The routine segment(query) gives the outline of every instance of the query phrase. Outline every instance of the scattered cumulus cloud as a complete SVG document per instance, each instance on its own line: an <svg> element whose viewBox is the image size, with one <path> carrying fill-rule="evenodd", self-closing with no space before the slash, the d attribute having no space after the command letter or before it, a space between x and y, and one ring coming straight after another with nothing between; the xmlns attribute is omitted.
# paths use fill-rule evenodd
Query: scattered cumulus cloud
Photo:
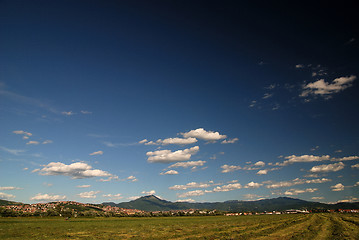
<svg viewBox="0 0 359 240"><path fill-rule="evenodd" d="M54 195L38 193L38 194L33 197L30 198L30 200L43 201L54 201L65 200L67 197L64 195L60 196L62 195Z"/></svg>
<svg viewBox="0 0 359 240"><path fill-rule="evenodd" d="M256 162L254 165L257 166L261 167L265 166L265 162L261 161Z"/></svg>
<svg viewBox="0 0 359 240"><path fill-rule="evenodd" d="M203 166L206 162L207 161L198 160L200 161L195 161L179 162L175 163L169 166L167 169L172 168L176 168L181 167L185 168L192 167L196 167Z"/></svg>
<svg viewBox="0 0 359 240"><path fill-rule="evenodd" d="M318 188L308 188L306 189L292 189L285 191L285 193L283 194L290 196L296 195L304 193L312 193L318 190Z"/></svg>
<svg viewBox="0 0 359 240"><path fill-rule="evenodd" d="M138 180L136 177L131 175L132 176L127 177L127 181L128 180L132 182L137 182Z"/></svg>
<svg viewBox="0 0 359 240"><path fill-rule="evenodd" d="M290 187L296 185L308 184L315 183L319 184L322 183L330 182L331 180L326 178L310 179L311 180L297 178L289 181L273 182L271 182L267 183L266 188L273 188Z"/></svg>
<svg viewBox="0 0 359 240"><path fill-rule="evenodd" d="M87 192L83 192L76 195L80 197L80 198L93 199L97 197L96 194L97 194L101 191L91 191Z"/></svg>
<svg viewBox="0 0 359 240"><path fill-rule="evenodd" d="M345 165L341 162L337 162L339 163L330 164L326 165L325 164L316 166L313 166L310 170L310 172L318 173L319 172L334 172L339 171L343 169Z"/></svg>
<svg viewBox="0 0 359 240"><path fill-rule="evenodd" d="M268 169L262 169L264 170L260 170L255 174L260 175L266 175L268 173Z"/></svg>
<svg viewBox="0 0 359 240"><path fill-rule="evenodd" d="M359 169L359 162L358 164L352 165L351 168L355 168Z"/></svg>
<svg viewBox="0 0 359 240"><path fill-rule="evenodd" d="M213 189L213 192L226 192L235 190L243 188L241 187L243 186L239 183L232 183L234 184L230 184L221 186L217 186L217 187Z"/></svg>
<svg viewBox="0 0 359 240"><path fill-rule="evenodd" d="M310 199L317 200L321 200L325 198L323 197L313 197Z"/></svg>
<svg viewBox="0 0 359 240"><path fill-rule="evenodd" d="M184 193L176 195L180 198L186 198L194 196L200 196L205 194L205 191L201 190L193 190L195 191L191 191Z"/></svg>
<svg viewBox="0 0 359 240"><path fill-rule="evenodd" d="M325 80L321 79L317 81L309 83L303 86L303 90L301 94L299 95L302 97L308 97L309 95L313 95L318 96L327 97L331 95L342 91L352 86L352 82L356 79L356 76L352 75L348 77L340 77L333 80L332 83L325 82Z"/></svg>
<svg viewBox="0 0 359 240"><path fill-rule="evenodd" d="M147 195L153 195L157 192L155 190L151 190L149 191L143 191L140 193Z"/></svg>
<svg viewBox="0 0 359 240"><path fill-rule="evenodd" d="M105 194L102 196L113 200L118 200L123 198L121 194L120 193L118 194Z"/></svg>
<svg viewBox="0 0 359 240"><path fill-rule="evenodd" d="M168 170L168 171L160 173L160 175L178 175L179 174L178 171L174 170Z"/></svg>
<svg viewBox="0 0 359 240"><path fill-rule="evenodd" d="M76 114L75 113L71 111L66 111L68 112L64 111L60 114L62 114L67 116L71 116Z"/></svg>
<svg viewBox="0 0 359 240"><path fill-rule="evenodd" d="M37 141L30 141L25 144L29 145L37 145L40 143Z"/></svg>
<svg viewBox="0 0 359 240"><path fill-rule="evenodd" d="M22 188L11 186L7 186L5 187L0 187L0 190L18 190Z"/></svg>
<svg viewBox="0 0 359 240"><path fill-rule="evenodd" d="M105 171L97 169L93 169L92 166L82 162L76 162L68 165L60 162L50 162L49 164L45 165L44 164L42 169L36 169L32 172L37 172L41 175L59 175L68 176L72 178L73 179L90 178L95 177L105 177L112 176L111 174Z"/></svg>
<svg viewBox="0 0 359 240"><path fill-rule="evenodd" d="M17 130L12 132L15 134L22 135L28 136L28 137L32 136L32 133L21 130Z"/></svg>
<svg viewBox="0 0 359 240"><path fill-rule="evenodd" d="M12 194L8 194L6 193L0 192L0 199L4 199L7 200L15 198L16 196Z"/></svg>
<svg viewBox="0 0 359 240"><path fill-rule="evenodd" d="M244 186L244 188L258 188L262 186L263 186L263 184L257 183L256 183L252 181L252 182L249 183Z"/></svg>
<svg viewBox="0 0 359 240"><path fill-rule="evenodd" d="M261 98L263 99L267 99L273 96L273 93L265 93L263 97Z"/></svg>
<svg viewBox="0 0 359 240"><path fill-rule="evenodd" d="M236 138L234 138L230 139L226 140L226 139L221 142L223 144L232 144L238 141L240 139Z"/></svg>
<svg viewBox="0 0 359 240"><path fill-rule="evenodd" d="M238 164L238 166L234 165L230 165L224 164L226 165L222 165L221 168L224 169L220 172L225 173L236 171L242 169Z"/></svg>
<svg viewBox="0 0 359 240"><path fill-rule="evenodd" d="M343 191L345 187L343 184L339 183L330 187L332 190L333 191Z"/></svg>
<svg viewBox="0 0 359 240"><path fill-rule="evenodd" d="M175 138L159 139L157 141L153 142L154 141L149 141L146 139L139 141L140 144L149 145L171 145L169 144L178 145L186 145L196 143L198 140L195 138L189 137L191 138L177 138L177 137Z"/></svg>
<svg viewBox="0 0 359 240"><path fill-rule="evenodd" d="M189 199L184 199L176 200L176 202L185 202L192 203L197 202L195 200L188 198Z"/></svg>
<svg viewBox="0 0 359 240"><path fill-rule="evenodd" d="M43 144L49 144L54 142L51 140L46 140L41 143Z"/></svg>
<svg viewBox="0 0 359 240"><path fill-rule="evenodd" d="M191 156L199 151L199 147L198 146L194 146L194 147L188 149L180 150L173 152L170 150L160 150L152 152L147 152L146 155L150 157L148 157L148 162L153 163L168 163L180 161L186 161L190 160Z"/></svg>
<svg viewBox="0 0 359 240"><path fill-rule="evenodd" d="M215 141L223 139L227 137L226 135L222 135L218 132L211 131L207 131L202 128L197 128L199 129L188 131L190 132L181 133L181 135L185 138L195 138L207 141Z"/></svg>
<svg viewBox="0 0 359 240"><path fill-rule="evenodd" d="M191 183L188 183L184 185L175 185L168 188L171 190L186 190L190 188L207 188L213 186L213 182L205 183L189 182Z"/></svg>
<svg viewBox="0 0 359 240"><path fill-rule="evenodd" d="M79 185L75 187L79 188L88 188L92 186L90 185Z"/></svg>

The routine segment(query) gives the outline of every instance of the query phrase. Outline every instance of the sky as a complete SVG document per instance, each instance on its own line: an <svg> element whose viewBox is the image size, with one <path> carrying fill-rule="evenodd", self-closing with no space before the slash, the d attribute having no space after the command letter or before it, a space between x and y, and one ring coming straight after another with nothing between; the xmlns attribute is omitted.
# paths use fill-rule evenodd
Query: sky
<svg viewBox="0 0 359 240"><path fill-rule="evenodd" d="M277 1L102 1L4 1L0 4L0 199L30 203L69 200L93 203L130 201L139 197L152 194L170 201L207 202L234 200L252 200L282 197L289 197L328 203L359 201L359 83L359 40L354 3L303 2L295 4Z"/></svg>

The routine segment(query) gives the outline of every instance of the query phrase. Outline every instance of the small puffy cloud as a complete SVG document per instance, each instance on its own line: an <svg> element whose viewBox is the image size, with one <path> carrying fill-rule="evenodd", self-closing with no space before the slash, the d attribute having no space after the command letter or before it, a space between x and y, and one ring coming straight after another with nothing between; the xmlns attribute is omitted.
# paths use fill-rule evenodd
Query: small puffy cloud
<svg viewBox="0 0 359 240"><path fill-rule="evenodd" d="M310 199L317 200L321 200L325 198L323 197L313 197Z"/></svg>
<svg viewBox="0 0 359 240"><path fill-rule="evenodd" d="M25 144L29 145L37 145L40 143L37 141L30 141Z"/></svg>
<svg viewBox="0 0 359 240"><path fill-rule="evenodd" d="M88 188L92 186L90 185L79 185L75 187L79 188Z"/></svg>
<svg viewBox="0 0 359 240"><path fill-rule="evenodd" d="M309 192L312 193L318 190L317 188L309 188L305 189L292 189L288 190L283 194L291 196L300 194Z"/></svg>
<svg viewBox="0 0 359 240"><path fill-rule="evenodd" d="M267 99L273 96L273 93L265 93L263 97L261 98L263 99Z"/></svg>
<svg viewBox="0 0 359 240"><path fill-rule="evenodd" d="M74 115L75 113L71 111L65 112L67 111L63 111L61 114L68 116Z"/></svg>
<svg viewBox="0 0 359 240"><path fill-rule="evenodd" d="M257 166L261 167L265 166L265 162L261 161L256 162L254 165Z"/></svg>
<svg viewBox="0 0 359 240"><path fill-rule="evenodd" d="M212 182L208 183L203 183L191 182L184 185L175 185L171 187L168 188L171 190L185 190L191 188L207 188L212 186L213 185Z"/></svg>
<svg viewBox="0 0 359 240"><path fill-rule="evenodd" d="M99 150L101 151L97 151L89 154L90 156L99 155L103 155L103 151Z"/></svg>
<svg viewBox="0 0 359 240"><path fill-rule="evenodd" d="M359 186L359 182L357 182L353 185L355 186Z"/></svg>
<svg viewBox="0 0 359 240"><path fill-rule="evenodd" d="M194 146L194 147L188 149L180 150L173 152L170 150L160 150L152 152L147 152L146 155L150 157L148 157L148 162L153 163L167 163L181 161L186 161L190 160L191 156L199 151L199 147L198 146Z"/></svg>
<svg viewBox="0 0 359 240"><path fill-rule="evenodd" d="M343 191L345 187L343 184L339 183L330 187L332 190L333 191Z"/></svg>
<svg viewBox="0 0 359 240"><path fill-rule="evenodd" d="M59 175L68 176L74 179L88 178L95 177L107 177L112 176L111 174L105 171L97 169L92 169L92 166L82 162L77 162L67 165L63 163L59 162L50 162L49 164L45 165L44 165L42 169L36 169L32 172L37 172L41 175Z"/></svg>
<svg viewBox="0 0 359 240"><path fill-rule="evenodd" d="M124 198L120 195L122 194L104 194L103 197L109 198L114 200L118 200Z"/></svg>
<svg viewBox="0 0 359 240"><path fill-rule="evenodd" d="M252 181L252 182L249 183L244 186L244 188L258 188L262 186L264 184L257 183Z"/></svg>
<svg viewBox="0 0 359 240"><path fill-rule="evenodd" d="M351 168L355 168L359 169L359 164L354 164L356 165L352 165Z"/></svg>
<svg viewBox="0 0 359 240"><path fill-rule="evenodd" d="M352 86L352 82L356 79L356 76L352 75L348 77L343 77L337 78L332 81L332 83L328 83L323 80L325 79L321 79L317 81L310 83L306 84L308 85L303 86L303 92L299 95L302 97L306 97L310 95L317 95L326 97L332 94L334 94L344 90L347 88Z"/></svg>
<svg viewBox="0 0 359 240"><path fill-rule="evenodd" d="M79 196L80 198L84 198L91 199L89 198L93 199L97 197L96 194L97 194L101 191L91 191L87 192L83 192L76 195Z"/></svg>
<svg viewBox="0 0 359 240"><path fill-rule="evenodd" d="M302 155L300 156L293 155L285 157L286 160L282 163L278 163L275 165L285 166L289 164L297 163L302 162L315 162L322 161L331 160L331 157L328 155L319 156L311 155Z"/></svg>
<svg viewBox="0 0 359 240"><path fill-rule="evenodd" d="M266 175L268 173L268 169L262 169L264 170L260 170L255 174L260 175Z"/></svg>
<svg viewBox="0 0 359 240"><path fill-rule="evenodd" d="M12 194L8 194L6 193L0 192L0 199L4 199L7 200L15 198L16 196Z"/></svg>
<svg viewBox="0 0 359 240"><path fill-rule="evenodd" d="M151 190L149 191L143 191L140 193L147 195L153 195L157 192L155 190Z"/></svg>
<svg viewBox="0 0 359 240"><path fill-rule="evenodd" d="M130 175L132 176L127 177L127 180L132 181L130 182L135 182L139 180L134 176Z"/></svg>
<svg viewBox="0 0 359 240"><path fill-rule="evenodd" d="M226 135L222 135L218 132L211 131L207 131L202 128L197 128L199 129L188 131L190 132L182 133L180 134L183 135L184 138L195 138L207 141L215 141L223 139L227 137Z"/></svg>
<svg viewBox="0 0 359 240"><path fill-rule="evenodd" d="M28 136L32 136L32 133L27 132L22 130L17 130L12 132L15 134Z"/></svg>
<svg viewBox="0 0 359 240"><path fill-rule="evenodd" d="M225 173L236 171L242 169L240 166L233 165L229 165L225 164L226 165L222 165L221 168L224 169L220 172Z"/></svg>
<svg viewBox="0 0 359 240"><path fill-rule="evenodd" d="M213 192L224 192L231 191L239 189L243 188L242 187L240 183L232 183L234 184L230 184L221 186L217 186L217 187L213 189Z"/></svg>
<svg viewBox="0 0 359 240"><path fill-rule="evenodd" d="M295 68L300 69L306 67L302 64L299 64L295 65Z"/></svg>
<svg viewBox="0 0 359 240"><path fill-rule="evenodd" d="M196 201L194 200L189 198L189 199L176 200L176 202L184 202L193 203Z"/></svg>
<svg viewBox="0 0 359 240"><path fill-rule="evenodd" d="M179 162L175 163L169 166L168 169L171 168L184 167L182 168L194 167L203 166L206 162L207 161L203 161L199 160L200 161L195 161Z"/></svg>
<svg viewBox="0 0 359 240"><path fill-rule="evenodd" d="M66 196L56 195L43 194L39 193L35 196L30 198L30 200L43 201L55 201L62 200L66 199Z"/></svg>
<svg viewBox="0 0 359 240"><path fill-rule="evenodd" d="M7 187L0 187L0 190L18 190L22 188L10 186L5 186Z"/></svg>
<svg viewBox="0 0 359 240"><path fill-rule="evenodd" d="M43 144L49 144L54 142L51 140L46 140L41 143Z"/></svg>
<svg viewBox="0 0 359 240"><path fill-rule="evenodd" d="M310 172L318 173L319 172L335 172L343 169L345 165L341 162L337 162L339 163L330 164L326 165L325 164L323 165L313 166L310 170Z"/></svg>
<svg viewBox="0 0 359 240"><path fill-rule="evenodd" d="M175 175L179 174L178 171L174 170L169 170L167 171L159 174L162 175Z"/></svg>
<svg viewBox="0 0 359 240"><path fill-rule="evenodd" d="M236 138L232 138L234 139L230 139L226 140L226 139L221 142L223 144L232 144L238 141L240 139Z"/></svg>
<svg viewBox="0 0 359 240"><path fill-rule="evenodd" d="M286 187L290 187L296 185L306 184L315 183L319 184L320 183L325 183L331 181L331 180L326 178L316 179L312 179L310 180L297 178L289 181L284 181L273 183L274 182L269 182L266 186L266 188L275 188Z"/></svg>
<svg viewBox="0 0 359 240"><path fill-rule="evenodd" d="M190 191L185 193L179 194L178 195L179 198L185 198L193 196L200 196L205 194L205 191L201 190L193 190L195 191Z"/></svg>
<svg viewBox="0 0 359 240"><path fill-rule="evenodd" d="M146 139L144 139L140 141L137 143L144 144L149 141Z"/></svg>

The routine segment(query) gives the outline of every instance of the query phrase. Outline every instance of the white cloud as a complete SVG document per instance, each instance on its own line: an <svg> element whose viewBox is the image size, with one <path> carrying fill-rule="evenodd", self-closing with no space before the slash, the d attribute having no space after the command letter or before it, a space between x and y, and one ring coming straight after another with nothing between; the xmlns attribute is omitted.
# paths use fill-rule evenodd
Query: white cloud
<svg viewBox="0 0 359 240"><path fill-rule="evenodd" d="M96 194L97 194L101 191L91 191L87 192L84 192L77 194L80 198L85 198L89 199L91 198L93 199L97 197Z"/></svg>
<svg viewBox="0 0 359 240"><path fill-rule="evenodd" d="M178 171L174 170L169 170L167 171L159 174L162 175L175 175L179 174Z"/></svg>
<svg viewBox="0 0 359 240"><path fill-rule="evenodd" d="M17 190L22 189L18 187L8 186L6 187L0 187L0 190Z"/></svg>
<svg viewBox="0 0 359 240"><path fill-rule="evenodd" d="M54 142L51 140L46 140L41 143L43 144L49 144Z"/></svg>
<svg viewBox="0 0 359 240"><path fill-rule="evenodd" d="M32 136L32 133L27 132L22 130L17 130L12 132L15 134L28 136Z"/></svg>
<svg viewBox="0 0 359 240"><path fill-rule="evenodd" d="M207 161L203 161L199 160L200 161L192 161L182 162L178 162L169 166L168 168L167 166L167 169L172 168L181 167L185 168L190 167L194 167L203 166L206 162Z"/></svg>
<svg viewBox="0 0 359 240"><path fill-rule="evenodd" d="M142 196L131 196L133 197L128 197L129 200L135 200L141 197Z"/></svg>
<svg viewBox="0 0 359 240"><path fill-rule="evenodd" d="M184 138L196 138L207 141L214 141L223 139L227 137L226 135L222 135L217 132L211 131L207 131L202 128L197 128L199 129L188 131L190 132L182 133L180 134L183 135Z"/></svg>
<svg viewBox="0 0 359 240"><path fill-rule="evenodd" d="M332 190L333 191L343 191L345 187L343 184L339 183L330 187Z"/></svg>
<svg viewBox="0 0 359 240"><path fill-rule="evenodd" d="M234 184L230 184L221 186L217 186L217 187L213 189L213 192L225 192L235 190L243 188L242 187L240 183L232 183Z"/></svg>
<svg viewBox="0 0 359 240"><path fill-rule="evenodd" d="M103 151L99 150L101 151L97 151L89 154L90 156L99 155L103 155Z"/></svg>
<svg viewBox="0 0 359 240"><path fill-rule="evenodd" d="M25 144L29 145L37 145L40 143L37 141L30 141Z"/></svg>
<svg viewBox="0 0 359 240"><path fill-rule="evenodd" d="M252 103L248 106L251 108L256 107L254 106L258 103L256 102L258 101L254 100L250 102Z"/></svg>
<svg viewBox="0 0 359 240"><path fill-rule="evenodd" d="M61 114L68 116L74 115L75 113L71 111L65 112L67 111L63 111Z"/></svg>
<svg viewBox="0 0 359 240"><path fill-rule="evenodd" d="M311 155L300 155L302 156L291 155L284 158L288 160L283 161L283 163L278 163L275 165L284 166L290 164L302 162L315 162L322 161L331 160L331 157L328 155L319 156Z"/></svg>
<svg viewBox="0 0 359 240"><path fill-rule="evenodd" d="M191 138L172 138L162 139L158 139L155 143L151 142L153 141L145 143L145 145L167 145L171 144L182 145L186 145L196 143L198 140L195 138L189 137ZM150 143L152 144L149 144Z"/></svg>
<svg viewBox="0 0 359 240"><path fill-rule="evenodd" d="M256 183L252 181L252 182L249 183L244 186L244 188L258 188L262 186L264 184Z"/></svg>
<svg viewBox="0 0 359 240"><path fill-rule="evenodd" d="M323 197L313 197L310 199L317 200L321 200L325 198Z"/></svg>
<svg viewBox="0 0 359 240"><path fill-rule="evenodd" d="M191 182L184 185L175 185L171 187L168 188L171 190L185 190L191 188L207 188L212 186L213 185L210 181L210 183L203 183Z"/></svg>
<svg viewBox="0 0 359 240"><path fill-rule="evenodd" d="M302 64L299 64L295 65L295 68L300 69L306 67Z"/></svg>
<svg viewBox="0 0 359 240"><path fill-rule="evenodd" d="M265 93L263 97L261 98L263 99L267 99L273 96L273 93Z"/></svg>
<svg viewBox="0 0 359 240"><path fill-rule="evenodd" d="M306 184L315 183L323 183L331 181L331 180L326 178L316 179L312 179L310 180L297 178L289 181L285 181L277 182L275 183L271 182L266 185L266 188L273 188L288 187L296 185Z"/></svg>
<svg viewBox="0 0 359 240"><path fill-rule="evenodd" d="M224 140L220 143L225 144L232 144L238 141L240 139L236 138L231 139L225 140Z"/></svg>
<svg viewBox="0 0 359 240"><path fill-rule="evenodd" d="M265 166L265 162L261 161L259 161L254 164L256 166L260 166L261 167Z"/></svg>
<svg viewBox="0 0 359 240"><path fill-rule="evenodd" d="M134 176L130 175L132 176L127 177L127 180L134 182L138 181L138 179Z"/></svg>
<svg viewBox="0 0 359 240"><path fill-rule="evenodd" d="M0 192L0 199L4 199L7 200L15 198L16 196L12 194L8 194L6 193Z"/></svg>
<svg viewBox="0 0 359 240"><path fill-rule="evenodd" d="M206 193L202 190L193 190L195 191L190 191L185 193L179 194L178 195L179 198L185 198L193 196L200 196L205 194Z"/></svg>
<svg viewBox="0 0 359 240"><path fill-rule="evenodd" d="M197 201L194 200L189 198L189 199L176 200L176 202L184 202L193 203Z"/></svg>
<svg viewBox="0 0 359 240"><path fill-rule="evenodd" d="M353 185L355 186L359 186L359 182L357 182Z"/></svg>
<svg viewBox="0 0 359 240"><path fill-rule="evenodd" d="M104 194L103 197L109 198L114 200L118 200L124 198L120 195L122 194Z"/></svg>
<svg viewBox="0 0 359 240"><path fill-rule="evenodd" d="M140 141L137 143L144 144L149 141L146 139L144 139Z"/></svg>
<svg viewBox="0 0 359 240"><path fill-rule="evenodd" d="M50 163L46 165L41 169L36 169L32 172L37 172L41 175L59 175L68 176L74 179L88 178L95 177L104 177L113 176L109 173L98 169L92 169L92 166L82 162L77 162L67 165L63 163L59 162L50 162Z"/></svg>
<svg viewBox="0 0 359 240"><path fill-rule="evenodd" d="M143 191L140 193L148 195L153 195L157 192L155 190L152 190L148 191Z"/></svg>
<svg viewBox="0 0 359 240"><path fill-rule="evenodd" d="M221 168L224 169L220 172L225 173L236 171L242 169L238 164L238 166L234 165L230 165L224 164L226 165L222 165Z"/></svg>
<svg viewBox="0 0 359 240"><path fill-rule="evenodd" d="M43 194L39 193L35 196L30 198L30 200L43 201L55 201L62 200L66 199L66 196L56 195Z"/></svg>
<svg viewBox="0 0 359 240"><path fill-rule="evenodd" d="M351 168L358 168L359 170L359 164L354 164L356 165L352 165Z"/></svg>
<svg viewBox="0 0 359 240"><path fill-rule="evenodd" d="M75 187L79 188L88 188L92 186L90 185L79 185Z"/></svg>
<svg viewBox="0 0 359 240"><path fill-rule="evenodd" d="M337 162L339 163L330 164L326 165L325 164L323 165L313 166L310 170L310 172L316 172L314 173L321 172L335 172L343 169L345 165L341 162Z"/></svg>
<svg viewBox="0 0 359 240"><path fill-rule="evenodd" d="M283 194L291 196L300 194L309 192L312 193L318 190L317 188L309 188L305 189L292 189L288 190Z"/></svg>
<svg viewBox="0 0 359 240"><path fill-rule="evenodd" d="M153 163L167 163L179 161L186 161L190 159L192 155L197 153L199 151L199 147L198 146L194 146L194 147L188 149L180 150L173 152L170 150L160 150L152 152L147 152L146 155L150 157L148 157L148 162Z"/></svg>
<svg viewBox="0 0 359 240"><path fill-rule="evenodd" d="M343 77L337 78L332 81L332 83L328 83L323 80L325 79L321 79L315 82L309 83L307 85L303 86L303 91L300 96L302 97L306 97L310 95L328 96L328 95L332 94L337 93L346 89L347 88L352 86L352 82L356 79L356 76L352 75L348 77Z"/></svg>
<svg viewBox="0 0 359 240"><path fill-rule="evenodd" d="M268 169L262 169L264 170L260 170L255 174L262 175L266 175L268 173Z"/></svg>

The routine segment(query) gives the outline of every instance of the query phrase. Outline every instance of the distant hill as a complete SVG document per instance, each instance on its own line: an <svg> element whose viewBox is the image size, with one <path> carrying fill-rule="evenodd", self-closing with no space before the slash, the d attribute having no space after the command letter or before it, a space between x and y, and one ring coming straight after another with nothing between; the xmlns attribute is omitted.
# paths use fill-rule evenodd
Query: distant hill
<svg viewBox="0 0 359 240"><path fill-rule="evenodd" d="M24 203L14 202L15 201L1 200L0 198L0 206L13 205L21 205Z"/></svg>
<svg viewBox="0 0 359 240"><path fill-rule="evenodd" d="M253 201L243 201L237 200L221 202L196 203L178 202L172 202L161 199L153 195L145 196L129 202L116 203L110 202L104 202L103 205L107 205L131 209L137 209L147 211L166 211L173 210L196 209L209 209L207 210L215 209L225 211L254 211L258 212L269 211L282 211L290 209L306 209L310 210L317 209L359 209L359 202L353 203L326 204L317 202L312 202L293 198L283 197Z"/></svg>

